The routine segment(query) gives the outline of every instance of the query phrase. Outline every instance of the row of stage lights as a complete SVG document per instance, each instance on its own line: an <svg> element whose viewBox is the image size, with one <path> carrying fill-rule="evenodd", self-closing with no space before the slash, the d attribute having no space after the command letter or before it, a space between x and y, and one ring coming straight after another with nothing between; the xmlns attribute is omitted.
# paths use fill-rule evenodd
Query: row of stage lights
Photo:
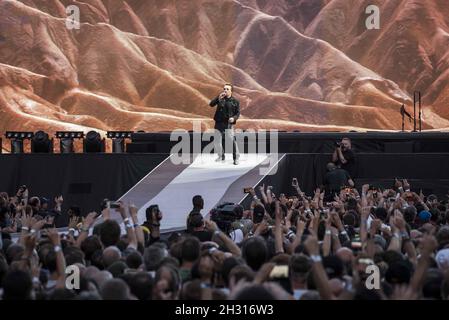
<svg viewBox="0 0 449 320"><path fill-rule="evenodd" d="M24 140L31 140L31 153L53 153L53 139L44 131L31 132L19 131L7 131L5 134L6 139L10 139L11 153L24 153ZM95 131L90 131L86 134L81 131L58 131L55 135L56 138L60 140L60 153L74 153L74 139L83 139L83 152L88 153L92 153L105 152L105 138L102 139L100 134ZM121 153L125 152L125 139L130 139L133 133L132 131L107 131L107 138L112 139L112 153Z"/></svg>

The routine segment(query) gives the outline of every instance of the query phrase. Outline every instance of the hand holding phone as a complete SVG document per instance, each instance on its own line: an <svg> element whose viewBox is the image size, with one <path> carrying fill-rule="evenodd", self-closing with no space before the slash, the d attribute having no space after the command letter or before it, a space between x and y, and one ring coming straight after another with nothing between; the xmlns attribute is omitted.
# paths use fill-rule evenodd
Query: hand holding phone
<svg viewBox="0 0 449 320"><path fill-rule="evenodd" d="M292 185L293 187L297 187L298 186L298 182L297 178L293 178L292 181Z"/></svg>
<svg viewBox="0 0 449 320"><path fill-rule="evenodd" d="M288 278L289 275L288 274L289 270L288 265L277 265L279 266L275 266L270 273L270 276L268 276L272 279L284 278Z"/></svg>
<svg viewBox="0 0 449 320"><path fill-rule="evenodd" d="M116 202L112 201L108 201L108 208L116 209L120 208L120 204Z"/></svg>

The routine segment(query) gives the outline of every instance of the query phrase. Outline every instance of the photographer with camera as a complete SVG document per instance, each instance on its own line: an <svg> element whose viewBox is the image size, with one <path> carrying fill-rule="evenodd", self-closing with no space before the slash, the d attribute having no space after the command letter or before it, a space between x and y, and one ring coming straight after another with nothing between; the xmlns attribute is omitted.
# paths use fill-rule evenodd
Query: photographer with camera
<svg viewBox="0 0 449 320"><path fill-rule="evenodd" d="M332 155L332 162L339 167L347 171L353 179L355 175L355 155L352 149L351 139L345 137L340 142L336 142L336 146L334 151Z"/></svg>

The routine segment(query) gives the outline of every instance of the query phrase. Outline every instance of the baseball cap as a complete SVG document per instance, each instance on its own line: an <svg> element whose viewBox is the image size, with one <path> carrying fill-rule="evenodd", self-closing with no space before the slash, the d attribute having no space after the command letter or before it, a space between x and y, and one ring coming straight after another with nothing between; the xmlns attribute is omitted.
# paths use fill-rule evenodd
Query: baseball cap
<svg viewBox="0 0 449 320"><path fill-rule="evenodd" d="M431 213L428 211L425 210L421 211L418 215L419 219L424 222L428 222L429 221L431 217Z"/></svg>

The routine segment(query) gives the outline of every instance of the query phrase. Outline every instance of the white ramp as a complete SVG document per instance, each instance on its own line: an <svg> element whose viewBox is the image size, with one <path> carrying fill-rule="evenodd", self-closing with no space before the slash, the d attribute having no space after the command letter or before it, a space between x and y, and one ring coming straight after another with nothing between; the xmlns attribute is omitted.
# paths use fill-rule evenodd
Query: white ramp
<svg viewBox="0 0 449 320"><path fill-rule="evenodd" d="M238 179L253 169L257 167L268 158L266 154L241 154L240 165L233 165L232 156L227 155L228 159L224 162L214 162L217 156L213 154L204 154L198 156L190 165L181 172L155 196L150 199L140 208L138 213L140 221L145 221L145 211L151 204L158 204L163 214L163 218L161 222L161 231L164 232L182 229L186 228L186 219L188 214L192 208L192 199L194 195L202 195L205 202L203 212L205 216L224 196L229 187Z"/></svg>

